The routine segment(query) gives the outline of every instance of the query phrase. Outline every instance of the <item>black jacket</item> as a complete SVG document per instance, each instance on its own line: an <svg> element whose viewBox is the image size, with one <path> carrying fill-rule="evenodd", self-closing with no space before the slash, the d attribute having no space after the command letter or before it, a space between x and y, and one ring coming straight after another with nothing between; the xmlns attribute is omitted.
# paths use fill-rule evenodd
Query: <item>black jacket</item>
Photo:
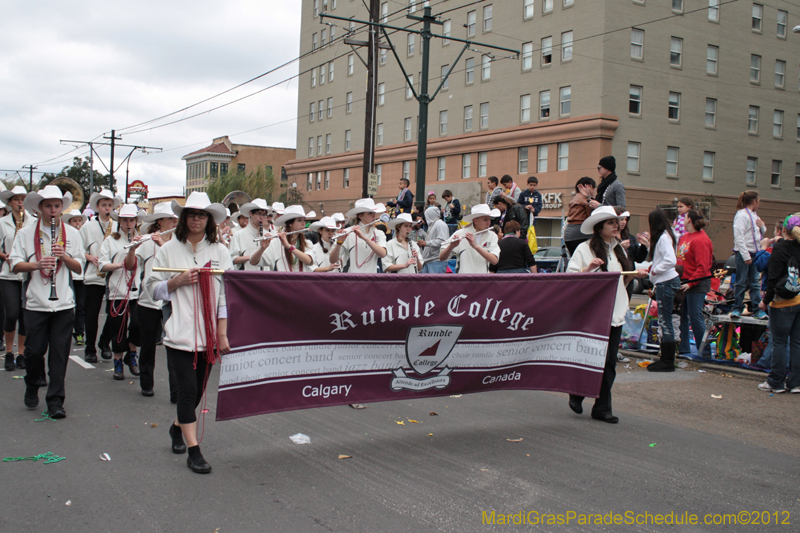
<svg viewBox="0 0 800 533"><path fill-rule="evenodd" d="M516 221L521 225L520 235L522 238L527 239L527 233L529 225L529 217L527 211L519 204L510 205L506 203L506 208L505 215L503 219L503 227L508 222L512 220Z"/></svg>

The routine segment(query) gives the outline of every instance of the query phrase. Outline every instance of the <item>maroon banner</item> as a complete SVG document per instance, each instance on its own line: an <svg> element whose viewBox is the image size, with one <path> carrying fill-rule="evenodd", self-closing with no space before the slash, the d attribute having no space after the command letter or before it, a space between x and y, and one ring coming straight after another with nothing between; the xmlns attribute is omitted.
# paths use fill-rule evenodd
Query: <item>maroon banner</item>
<svg viewBox="0 0 800 533"><path fill-rule="evenodd" d="M546 390L598 397L618 279L617 273L516 275L377 274L373 275L227 271L225 276L228 316L228 334L233 350L222 359L219 387L217 421L288 410L509 389Z"/></svg>

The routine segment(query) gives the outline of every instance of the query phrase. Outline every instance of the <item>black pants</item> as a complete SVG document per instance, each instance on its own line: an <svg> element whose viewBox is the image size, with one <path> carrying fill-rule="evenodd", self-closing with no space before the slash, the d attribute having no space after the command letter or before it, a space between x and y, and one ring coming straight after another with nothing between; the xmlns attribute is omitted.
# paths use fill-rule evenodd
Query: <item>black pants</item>
<svg viewBox="0 0 800 533"><path fill-rule="evenodd" d="M607 354L601 384L600 393L593 406L592 413L600 414L605 413L612 413L611 391L616 375L616 366L620 340L621 338L622 326L612 327L609 336L609 341L607 349ZM585 397L570 394L570 400L582 401Z"/></svg>
<svg viewBox="0 0 800 533"><path fill-rule="evenodd" d="M35 386L39 379L45 377L45 364L44 355L48 354L47 364L49 379L46 401L48 408L62 407L65 397L65 376L71 344L71 334L74 322L74 308L57 312L42 312L23 310L29 333L26 343L24 355L26 367L25 383L29 386Z"/></svg>
<svg viewBox="0 0 800 533"><path fill-rule="evenodd" d="M139 326L141 333L141 345L139 353L140 385L142 390L152 390L154 385L154 370L157 344L162 334L162 311L139 305L137 311ZM168 371L170 395L177 394L177 387L173 370L168 364Z"/></svg>
<svg viewBox="0 0 800 533"><path fill-rule="evenodd" d="M196 422L196 408L200 403L206 387L208 374L213 366L208 364L205 358L205 352L198 353L197 360L197 367L194 368L194 352L176 350L167 346L166 348L168 360L168 364L174 372L177 388L177 419L180 424L188 424Z"/></svg>
<svg viewBox="0 0 800 533"><path fill-rule="evenodd" d="M74 335L83 335L85 332L85 288L83 280L73 280L74 293L75 299L75 314Z"/></svg>
<svg viewBox="0 0 800 533"><path fill-rule="evenodd" d="M129 349L129 343L137 346L141 346L141 331L139 326L137 310L137 300L130 300L128 303L128 312L116 316L112 316L112 307L120 310L124 305L122 300L109 300L106 309L107 317L106 321L111 339L111 348L114 353L126 353Z"/></svg>
<svg viewBox="0 0 800 533"><path fill-rule="evenodd" d="M5 318L3 326L4 332L14 332L16 330L20 336L26 336L26 332L22 310L22 281L0 280L0 294L3 300L3 306L5 310ZM13 346L9 346L6 350L13 351Z"/></svg>
<svg viewBox="0 0 800 533"><path fill-rule="evenodd" d="M85 354L96 354L97 350L96 345L97 341L98 323L99 316L106 290L105 285L92 285L84 284L85 294L85 325L86 341ZM109 346L111 338L109 332L107 320L100 339L99 346L102 348Z"/></svg>

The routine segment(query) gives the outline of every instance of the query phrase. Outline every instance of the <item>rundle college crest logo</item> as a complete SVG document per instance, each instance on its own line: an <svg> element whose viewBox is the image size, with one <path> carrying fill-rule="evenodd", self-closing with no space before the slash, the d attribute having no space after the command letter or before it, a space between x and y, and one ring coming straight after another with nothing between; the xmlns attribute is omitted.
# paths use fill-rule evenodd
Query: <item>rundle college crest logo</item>
<svg viewBox="0 0 800 533"><path fill-rule="evenodd" d="M393 369L393 377L391 383L391 389L395 391L405 390L416 391L423 391L433 388L442 389L448 386L450 382L450 368L446 366L440 369L438 373L430 374L436 369L447 359L457 342L464 326L454 325L432 325L430 326L411 326L408 331L405 348L407 365L413 372L415 376L409 376L404 368Z"/></svg>

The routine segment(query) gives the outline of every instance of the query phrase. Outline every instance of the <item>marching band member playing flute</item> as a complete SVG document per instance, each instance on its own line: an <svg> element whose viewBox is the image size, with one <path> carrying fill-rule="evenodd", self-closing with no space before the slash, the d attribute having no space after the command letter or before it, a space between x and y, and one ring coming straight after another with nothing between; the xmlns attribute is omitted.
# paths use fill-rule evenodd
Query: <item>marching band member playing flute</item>
<svg viewBox="0 0 800 533"><path fill-rule="evenodd" d="M45 376L45 366L44 355L48 354L49 383L46 395L47 413L53 419L64 418L66 414L64 408L65 392L64 381L70 349L74 317L75 298L71 281L71 274L81 274L83 267L83 247L79 232L59 219L63 208L73 202L70 192L64 193L56 186L48 185L38 193L29 193L24 202L26 208L39 214L39 222L21 229L15 240L10 259L13 273L27 273L24 289L23 311L28 335L24 353L26 367L24 405L30 409L36 408L39 402L38 389ZM56 227L55 236L51 230L51 225ZM57 299L50 299L55 291Z"/></svg>
<svg viewBox="0 0 800 533"><path fill-rule="evenodd" d="M333 245L333 240L335 233L338 228L338 224L333 217L323 217L318 221L311 224L309 229L313 231L315 230L319 232L320 238L319 242L314 245L313 250L314 258L316 267L315 272L339 272L341 262L336 262L332 263L330 260L330 252Z"/></svg>
<svg viewBox="0 0 800 533"><path fill-rule="evenodd" d="M377 273L379 260L386 256L386 237L385 233L374 228L374 224L380 214L385 213L386 209L383 204L375 204L372 198L357 200L354 208L347 212L346 218L356 218L356 225L352 230L349 228L343 231L350 233L343 237L338 234L330 254L330 262L336 262L341 259L345 272L356 273ZM361 228L367 226L365 230Z"/></svg>
<svg viewBox="0 0 800 533"><path fill-rule="evenodd" d="M263 268L257 267L250 263L250 255L259 248L259 244L254 242L256 238L270 232L272 221L273 209L262 199L258 198L241 206L240 214L248 217L250 221L249 225L235 234L231 240L230 251L234 266L241 270L263 270Z"/></svg>
<svg viewBox="0 0 800 533"><path fill-rule="evenodd" d="M386 248L387 254L384 260L384 267L386 272L409 273L417 273L422 269L421 254L419 247L415 241L409 241L408 237L411 231L413 225L412 216L408 213L401 213L395 218L389 221L388 228L395 231L395 238L389 241Z"/></svg>
<svg viewBox="0 0 800 533"><path fill-rule="evenodd" d="M212 365L220 360L220 356L231 351L227 335L227 312L223 280L220 276L212 275L207 269L233 270L232 260L227 248L217 242L216 225L225 219L225 209L221 204L211 203L206 193L192 192L183 207L173 200L172 209L179 217L174 237L159 249L153 267L186 268L184 273L152 272L147 278L146 283L155 300L171 301L172 312L166 323L164 344L167 352L168 364L175 374L178 395L176 420L169 430L172 441L172 452L178 454L189 452L186 465L196 473L210 473L211 467L205 460L198 445L196 409L202 399Z"/></svg>
<svg viewBox="0 0 800 533"><path fill-rule="evenodd" d="M458 262L457 273L489 273L489 264L494 265L498 263L500 252L497 235L489 229L491 225L491 219L501 216L499 210L490 208L485 204L479 204L472 207L470 214L463 217L464 221L472 223L472 227L468 227L458 230L451 237L452 241L443 243L439 256L440 261L447 261L454 250Z"/></svg>
<svg viewBox="0 0 800 533"><path fill-rule="evenodd" d="M279 233L277 238L261 241L258 248L250 257L250 265L259 266L274 271L286 272L297 271L314 271L314 258L312 245L307 242L303 233L306 218L315 216L314 212L306 213L302 206L294 205L286 208L284 214L275 220L276 226L283 226L284 231Z"/></svg>
<svg viewBox="0 0 800 533"><path fill-rule="evenodd" d="M112 212L111 217L117 221L117 231L103 242L100 252L99 271L108 273L107 321L111 337L112 350L114 355L114 380L124 380L124 364L128 365L131 373L135 376L140 375L137 357L137 349L141 342L141 336L136 309L138 300L140 279L139 264L134 247L124 248L128 244L133 243L133 237L138 235L134 227L144 218L145 212L139 212L137 205L125 204L118 212Z"/></svg>

